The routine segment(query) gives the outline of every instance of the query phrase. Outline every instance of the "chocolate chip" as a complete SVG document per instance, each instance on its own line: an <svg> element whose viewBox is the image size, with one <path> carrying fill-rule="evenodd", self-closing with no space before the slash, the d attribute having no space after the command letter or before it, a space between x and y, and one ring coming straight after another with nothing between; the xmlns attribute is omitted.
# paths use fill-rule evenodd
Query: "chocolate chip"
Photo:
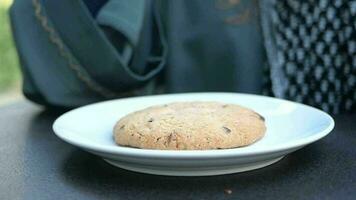
<svg viewBox="0 0 356 200"><path fill-rule="evenodd" d="M173 138L173 133L170 133L167 139L168 143L172 143L171 142Z"/></svg>
<svg viewBox="0 0 356 200"><path fill-rule="evenodd" d="M153 122L154 120L155 119L151 118L147 121L149 122Z"/></svg>
<svg viewBox="0 0 356 200"><path fill-rule="evenodd" d="M256 113L258 116L260 120L265 121L265 118L259 114L257 113Z"/></svg>
<svg viewBox="0 0 356 200"><path fill-rule="evenodd" d="M260 120L265 121L265 118L256 112L254 112L259 118Z"/></svg>
<svg viewBox="0 0 356 200"><path fill-rule="evenodd" d="M163 137L159 137L156 139L156 143L157 142Z"/></svg>
<svg viewBox="0 0 356 200"><path fill-rule="evenodd" d="M125 127L125 125L122 125L120 128L120 130L124 129Z"/></svg>
<svg viewBox="0 0 356 200"><path fill-rule="evenodd" d="M226 133L230 133L231 131L232 130L224 126L222 127L223 129Z"/></svg>
<svg viewBox="0 0 356 200"><path fill-rule="evenodd" d="M172 142L177 142L178 138L178 136L176 132L174 130L172 133L171 132L167 138L168 144L170 144Z"/></svg>
<svg viewBox="0 0 356 200"><path fill-rule="evenodd" d="M225 105L222 105L223 108L225 108L229 105L223 104Z"/></svg>

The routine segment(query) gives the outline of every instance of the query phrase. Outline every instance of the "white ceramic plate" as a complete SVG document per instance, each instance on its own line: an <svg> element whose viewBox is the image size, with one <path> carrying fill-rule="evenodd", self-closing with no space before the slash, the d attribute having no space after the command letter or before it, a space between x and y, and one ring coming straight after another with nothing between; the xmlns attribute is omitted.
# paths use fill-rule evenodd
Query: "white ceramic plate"
<svg viewBox="0 0 356 200"><path fill-rule="evenodd" d="M185 94L175 94L128 98L103 102L82 107L68 112L59 117L54 123L53 128L57 136L67 142L99 156L111 164L129 170L152 174L182 176L198 176L234 173L260 168L271 164L281 159L286 155L306 145L316 141L327 135L334 128L334 121L328 114L312 107L289 101L254 95L231 93L189 93ZM169 150L151 150L117 146L113 141L112 131L114 124L122 117L131 112L153 105L179 101L217 101L238 104L251 108L264 116L266 120L267 132L263 138L250 146L239 148L220 150L185 150L181 151Z"/></svg>

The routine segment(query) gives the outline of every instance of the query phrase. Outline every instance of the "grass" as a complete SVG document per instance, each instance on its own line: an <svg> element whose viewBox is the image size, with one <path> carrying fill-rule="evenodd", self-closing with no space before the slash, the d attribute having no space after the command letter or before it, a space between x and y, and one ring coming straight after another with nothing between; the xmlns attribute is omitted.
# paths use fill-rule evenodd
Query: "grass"
<svg viewBox="0 0 356 200"><path fill-rule="evenodd" d="M12 37L9 21L8 10L13 0L0 0L0 93L3 93L13 89L19 85L20 79L20 74L18 58Z"/></svg>

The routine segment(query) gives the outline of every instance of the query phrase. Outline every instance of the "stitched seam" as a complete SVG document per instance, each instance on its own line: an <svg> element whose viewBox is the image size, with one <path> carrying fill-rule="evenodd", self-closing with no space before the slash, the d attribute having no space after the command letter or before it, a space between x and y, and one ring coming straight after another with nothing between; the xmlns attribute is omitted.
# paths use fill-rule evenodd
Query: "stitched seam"
<svg viewBox="0 0 356 200"><path fill-rule="evenodd" d="M32 0L32 1L34 8L36 18L40 23L41 27L48 33L49 40L56 46L59 53L67 62L70 69L72 69L80 80L84 83L85 83L88 88L101 95L107 98L111 98L115 97L119 95L103 87L90 78L90 77L86 71L85 72L72 54L71 54L65 46L63 42L55 30L49 23L47 17L43 14L42 9L42 7L39 1L40 0Z"/></svg>

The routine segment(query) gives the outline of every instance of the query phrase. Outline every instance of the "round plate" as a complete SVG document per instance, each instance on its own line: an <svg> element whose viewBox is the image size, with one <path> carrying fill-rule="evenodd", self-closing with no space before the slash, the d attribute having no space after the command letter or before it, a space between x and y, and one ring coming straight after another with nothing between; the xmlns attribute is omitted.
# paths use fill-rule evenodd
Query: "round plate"
<svg viewBox="0 0 356 200"><path fill-rule="evenodd" d="M82 107L68 112L59 117L54 123L53 128L56 135L65 141L99 156L112 165L129 170L145 173L178 176L193 176L216 175L240 172L259 168L269 165L279 160L289 153L318 140L327 135L334 128L334 121L328 114L315 108L294 102L269 97L232 93L186 93L128 98L103 102ZM216 101L237 104L253 109L265 117L267 129L265 136L257 142L248 146L239 148L215 150L157 150L141 149L119 146L114 143L112 130L115 124L119 119L127 114L153 105L169 103L179 101Z"/></svg>

